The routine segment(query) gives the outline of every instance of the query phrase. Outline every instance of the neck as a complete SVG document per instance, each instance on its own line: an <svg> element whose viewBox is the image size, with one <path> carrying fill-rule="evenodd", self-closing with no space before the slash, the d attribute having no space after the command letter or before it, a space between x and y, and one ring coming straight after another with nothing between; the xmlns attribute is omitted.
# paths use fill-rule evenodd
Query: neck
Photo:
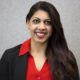
<svg viewBox="0 0 80 80"><path fill-rule="evenodd" d="M31 54L34 55L45 55L46 47L47 47L47 43L39 43L32 40L31 41Z"/></svg>

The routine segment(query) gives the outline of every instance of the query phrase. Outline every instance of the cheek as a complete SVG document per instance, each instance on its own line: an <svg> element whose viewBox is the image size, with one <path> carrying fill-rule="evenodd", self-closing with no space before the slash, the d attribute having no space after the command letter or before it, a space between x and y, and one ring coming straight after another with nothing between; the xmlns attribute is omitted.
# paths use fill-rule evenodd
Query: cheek
<svg viewBox="0 0 80 80"><path fill-rule="evenodd" d="M36 31L36 26L32 25L30 26L29 27L30 34L34 35L35 29Z"/></svg>
<svg viewBox="0 0 80 80"><path fill-rule="evenodd" d="M30 24L29 23L28 28L31 32L32 31L34 30L34 25Z"/></svg>
<svg viewBox="0 0 80 80"><path fill-rule="evenodd" d="M51 25L48 29L48 31L51 35L52 34L52 30Z"/></svg>

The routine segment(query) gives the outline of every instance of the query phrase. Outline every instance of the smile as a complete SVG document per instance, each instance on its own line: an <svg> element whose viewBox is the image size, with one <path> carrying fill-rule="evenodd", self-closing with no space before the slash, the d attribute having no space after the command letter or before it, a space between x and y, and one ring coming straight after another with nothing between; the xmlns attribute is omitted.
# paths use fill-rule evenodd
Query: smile
<svg viewBox="0 0 80 80"><path fill-rule="evenodd" d="M44 38L47 33L45 32L35 32L36 36L39 38Z"/></svg>

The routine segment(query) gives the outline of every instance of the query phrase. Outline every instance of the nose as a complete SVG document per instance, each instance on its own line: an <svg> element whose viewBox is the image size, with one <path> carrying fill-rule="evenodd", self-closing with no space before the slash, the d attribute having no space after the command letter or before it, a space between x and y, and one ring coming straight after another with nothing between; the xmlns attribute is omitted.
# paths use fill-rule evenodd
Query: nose
<svg viewBox="0 0 80 80"><path fill-rule="evenodd" d="M39 29L43 29L42 30L46 29L46 27L43 21L42 21L39 26Z"/></svg>

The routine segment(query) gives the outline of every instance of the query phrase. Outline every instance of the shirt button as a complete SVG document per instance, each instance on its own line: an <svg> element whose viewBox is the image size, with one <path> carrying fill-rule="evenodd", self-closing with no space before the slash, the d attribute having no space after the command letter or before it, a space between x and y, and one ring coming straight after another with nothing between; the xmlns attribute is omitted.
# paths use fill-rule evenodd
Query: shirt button
<svg viewBox="0 0 80 80"><path fill-rule="evenodd" d="M40 76L38 76L37 79L40 80L41 80Z"/></svg>

